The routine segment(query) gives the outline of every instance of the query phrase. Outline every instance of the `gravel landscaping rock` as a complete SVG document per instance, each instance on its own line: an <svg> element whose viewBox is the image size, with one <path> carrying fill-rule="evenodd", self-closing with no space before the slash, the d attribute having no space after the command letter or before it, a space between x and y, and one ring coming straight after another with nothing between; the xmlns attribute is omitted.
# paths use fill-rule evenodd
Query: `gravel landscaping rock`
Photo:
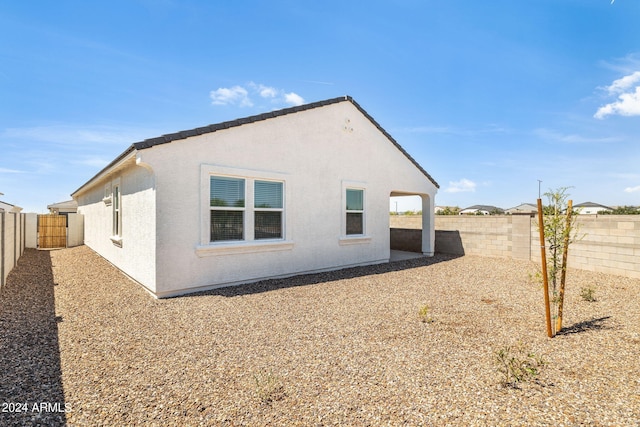
<svg viewBox="0 0 640 427"><path fill-rule="evenodd" d="M0 425L53 425L262 426L266 425L435 426L640 426L640 280L569 269L563 333L547 339L541 286L530 278L537 268L534 263L497 258L440 256L257 283L158 301L86 246L49 252L27 250L0 294L0 343L2 375L0 402L58 402L66 412L1 413ZM505 386L494 357L497 350L519 344L548 362L538 377L514 387ZM583 286L594 286L596 302L585 302L579 294ZM430 322L417 314L427 304Z"/></svg>

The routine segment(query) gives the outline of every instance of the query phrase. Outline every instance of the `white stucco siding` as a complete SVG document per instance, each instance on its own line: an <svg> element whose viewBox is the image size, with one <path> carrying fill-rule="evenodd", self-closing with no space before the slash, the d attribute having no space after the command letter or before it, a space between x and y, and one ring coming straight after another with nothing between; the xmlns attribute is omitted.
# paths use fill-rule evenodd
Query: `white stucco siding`
<svg viewBox="0 0 640 427"><path fill-rule="evenodd" d="M84 240L87 245L131 277L155 293L156 289L156 258L156 226L154 177L150 170L132 163L110 175L99 180L91 187L76 195L78 203L78 213L84 214L85 230ZM122 228L120 241L113 236L113 201L105 201L105 187L111 188L118 181L121 189Z"/></svg>
<svg viewBox="0 0 640 427"><path fill-rule="evenodd" d="M434 185L365 117L350 102L343 102L152 147L138 152L139 160L151 166L156 176L157 204L157 238L156 293L161 296L199 287L206 287L355 265L383 262L389 259L389 226L388 211L389 197L392 191L403 191L429 195L432 200L436 190ZM285 235L283 241L266 248L263 240L258 245L244 244L229 245L229 251L214 244L215 250L209 250L208 234L209 210L208 202L209 178L211 174L245 177L249 183L256 179L282 180L285 188ZM352 187L365 189L365 235L357 238L344 235L344 189Z"/></svg>

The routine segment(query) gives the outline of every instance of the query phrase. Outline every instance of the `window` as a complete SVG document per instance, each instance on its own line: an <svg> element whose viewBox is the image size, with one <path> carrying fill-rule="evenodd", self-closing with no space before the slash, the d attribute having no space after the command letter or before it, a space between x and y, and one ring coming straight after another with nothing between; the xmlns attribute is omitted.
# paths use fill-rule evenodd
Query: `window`
<svg viewBox="0 0 640 427"><path fill-rule="evenodd" d="M263 171L202 163L200 171L201 176L200 187L200 240L194 251L200 257L234 254L255 253L293 250L291 223L287 221L287 206L289 202L287 182L290 176L284 173L272 171Z"/></svg>
<svg viewBox="0 0 640 427"><path fill-rule="evenodd" d="M210 179L210 242L221 241L244 240L245 191L245 179L225 177L213 176Z"/></svg>
<svg viewBox="0 0 640 427"><path fill-rule="evenodd" d="M360 189L346 189L346 235L360 235L364 234L364 190Z"/></svg>
<svg viewBox="0 0 640 427"><path fill-rule="evenodd" d="M122 221L121 198L121 190L119 182L113 184L112 193L112 199L113 227L113 237L122 237Z"/></svg>
<svg viewBox="0 0 640 427"><path fill-rule="evenodd" d="M260 181L256 180L254 187L254 237L256 240L265 239L281 239L283 236L282 230L283 198L283 182Z"/></svg>

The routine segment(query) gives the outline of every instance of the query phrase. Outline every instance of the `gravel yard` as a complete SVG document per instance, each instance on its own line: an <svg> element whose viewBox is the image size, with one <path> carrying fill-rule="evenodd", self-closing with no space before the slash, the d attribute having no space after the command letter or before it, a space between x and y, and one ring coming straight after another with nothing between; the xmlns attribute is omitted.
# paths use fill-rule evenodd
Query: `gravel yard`
<svg viewBox="0 0 640 427"><path fill-rule="evenodd" d="M456 258L442 256L270 281L158 301L86 246L49 252L27 250L0 295L0 403L28 402L27 413L2 412L0 424L85 425L149 425L168 426L227 425L470 426L474 425L545 426L640 426L640 280L569 269L563 334L551 339L546 337L541 287L530 278L536 264L512 260L467 256ZM516 388L504 386L495 361L495 351L519 342L548 363L536 380L522 383ZM595 302L584 301L579 294L583 286L595 286ZM34 411L32 405L43 401L59 405ZM418 313L427 304L429 321L422 322Z"/></svg>

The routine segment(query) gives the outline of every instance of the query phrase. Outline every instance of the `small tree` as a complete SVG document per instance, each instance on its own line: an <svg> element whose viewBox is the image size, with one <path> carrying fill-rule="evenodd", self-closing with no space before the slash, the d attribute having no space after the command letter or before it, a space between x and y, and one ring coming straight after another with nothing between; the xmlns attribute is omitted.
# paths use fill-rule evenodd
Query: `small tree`
<svg viewBox="0 0 640 427"><path fill-rule="evenodd" d="M554 318L558 319L556 333L561 329L562 309L565 282L567 253L569 245L578 240L578 229L576 223L577 216L571 211L571 201L567 202L569 195L567 191L570 187L562 187L555 190L551 190L544 194L548 200L548 205L544 207L544 232L547 249L547 272L550 296L554 309Z"/></svg>

